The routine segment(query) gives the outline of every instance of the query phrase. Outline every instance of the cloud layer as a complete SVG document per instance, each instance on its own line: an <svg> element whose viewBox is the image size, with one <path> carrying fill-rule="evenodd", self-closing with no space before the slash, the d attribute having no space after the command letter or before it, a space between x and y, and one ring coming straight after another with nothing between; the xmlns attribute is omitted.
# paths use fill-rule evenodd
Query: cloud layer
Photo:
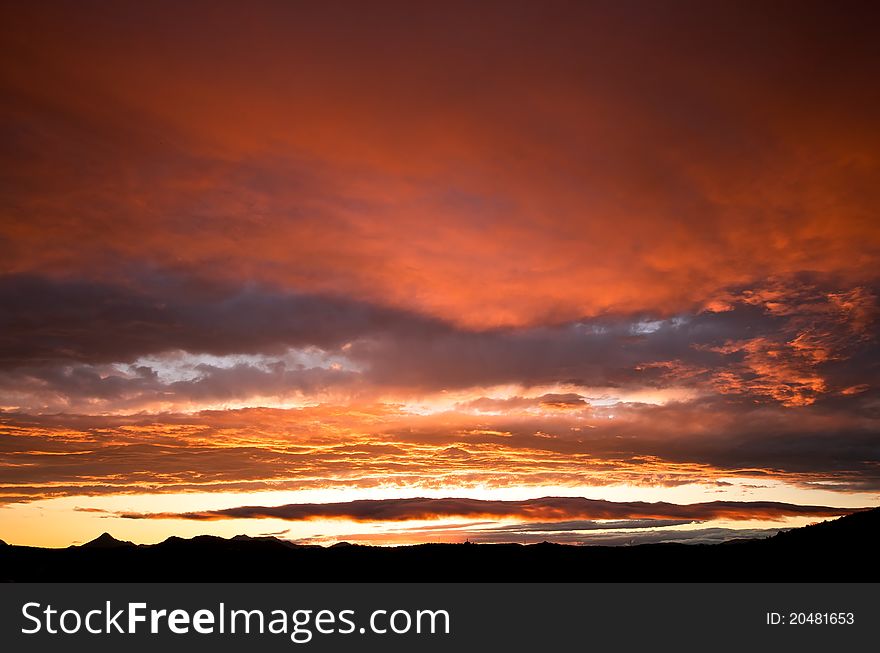
<svg viewBox="0 0 880 653"><path fill-rule="evenodd" d="M352 396L408 395L504 385L670 390L733 395L795 407L838 396L856 396L873 389L869 382L880 361L876 332L878 307L874 285L841 289L828 279L808 275L766 281L761 286L728 290L702 311L665 318L638 313L610 315L539 327L466 330L442 321L346 298L299 294L267 287L197 283L180 276L140 274L137 288L119 284L58 280L29 276L8 276L0 281L0 296L6 309L0 320L0 386L5 388L7 408L35 411L95 409L110 410L170 409L247 400L329 394Z"/></svg>
<svg viewBox="0 0 880 653"><path fill-rule="evenodd" d="M616 311L670 314L691 310L731 286L808 271L837 275L850 287L878 266L878 100L870 82L880 73L864 7L810 3L797 9L730 6L719 12L691 2L660 12L601 4L547 8L528 3L429 8L417 14L396 2L377 12L356 5L295 11L281 3L266 3L243 19L237 3L196 3L155 12L126 5L107 5L98 10L8 8L3 23L4 155L8 160L0 271L116 280L134 263L236 282L245 279L304 292L355 297L473 327L537 325Z"/></svg>

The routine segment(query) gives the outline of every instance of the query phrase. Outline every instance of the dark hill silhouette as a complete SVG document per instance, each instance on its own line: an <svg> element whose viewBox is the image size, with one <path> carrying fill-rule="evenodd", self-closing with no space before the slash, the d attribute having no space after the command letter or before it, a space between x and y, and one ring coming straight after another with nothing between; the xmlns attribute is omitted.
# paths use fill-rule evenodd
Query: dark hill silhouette
<svg viewBox="0 0 880 653"><path fill-rule="evenodd" d="M84 544L79 547L101 549L137 546L129 541L124 541L118 540L105 531L99 537Z"/></svg>
<svg viewBox="0 0 880 653"><path fill-rule="evenodd" d="M202 535L188 540L173 536L156 545L127 545L107 535L84 546L54 549L14 546L0 547L0 581L380 581L416 582L423 581L764 581L880 581L880 567L876 563L876 550L880 532L880 509L872 509L830 521L785 532L760 540L735 540L721 544L650 544L620 547L537 544L429 544L400 547L378 547L355 545L326 547L296 545L276 538L240 536L230 539ZM111 542L114 546L90 546L96 542Z"/></svg>

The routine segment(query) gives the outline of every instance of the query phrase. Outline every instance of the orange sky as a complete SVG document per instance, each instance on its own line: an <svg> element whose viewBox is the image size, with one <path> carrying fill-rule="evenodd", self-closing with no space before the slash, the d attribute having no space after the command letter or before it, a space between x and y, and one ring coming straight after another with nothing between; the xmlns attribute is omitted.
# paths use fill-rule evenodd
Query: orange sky
<svg viewBox="0 0 880 653"><path fill-rule="evenodd" d="M532 499L561 488L601 499L607 488L630 487L614 500L638 500L657 488L723 488L726 499L790 500L815 505L857 506L877 503L878 309L880 150L879 48L859 3L752 6L684 2L665 7L561 2L535 3L255 3L86 3L5 4L2 8L0 254L0 525L43 501L116 496L110 513L125 512L124 496L152 496L156 506L131 512L174 512L166 497L177 493L286 491L299 504L298 492L337 489L354 501L379 488L391 499L430 489L458 498L513 488ZM28 542L27 519L0 537ZM62 532L33 541L70 542ZM257 494L240 505L264 505Z"/></svg>

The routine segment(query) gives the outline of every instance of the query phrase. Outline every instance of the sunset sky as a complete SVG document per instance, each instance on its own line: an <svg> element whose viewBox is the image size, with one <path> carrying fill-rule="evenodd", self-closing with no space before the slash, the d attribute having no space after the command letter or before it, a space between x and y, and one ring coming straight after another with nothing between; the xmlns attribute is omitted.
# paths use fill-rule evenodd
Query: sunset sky
<svg viewBox="0 0 880 653"><path fill-rule="evenodd" d="M880 503L880 40L867 2L550 2L1 2L0 35L0 538L9 543L64 547L108 531L120 539L152 543L173 535L274 535L299 542L393 544L432 541L613 543L718 540L812 522Z"/></svg>

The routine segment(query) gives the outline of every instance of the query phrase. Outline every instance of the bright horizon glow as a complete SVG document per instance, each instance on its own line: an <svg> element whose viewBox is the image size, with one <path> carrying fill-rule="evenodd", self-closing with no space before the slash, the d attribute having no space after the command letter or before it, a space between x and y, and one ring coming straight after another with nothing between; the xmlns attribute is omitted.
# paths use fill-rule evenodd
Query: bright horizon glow
<svg viewBox="0 0 880 653"><path fill-rule="evenodd" d="M0 507L0 529L5 533L29 533L26 537L8 543L32 546L62 547L87 541L106 531L121 539L143 544L157 543L172 535L184 537L207 534L229 537L240 534L256 536L273 532L283 539L297 540L322 536L331 544L348 534L378 529L382 532L467 521L460 518L398 522L355 522L343 519L329 519L294 522L277 519L245 519L214 522L188 522L184 520L129 520L112 517L115 512L185 512L231 508L244 505L272 506L293 503L329 503L350 501L354 499L392 499L400 497L441 498L463 496L479 499L519 500L549 496L584 497L614 501L663 501L681 504L715 501L774 501L798 504L807 502L844 508L859 508L880 503L880 494L843 494L831 491L800 488L772 481L756 489L751 479L730 478L731 488L696 484L669 488L621 486L591 487L561 487L471 488L464 492L447 489L380 487L354 491L346 488L276 492L211 492L205 493L80 496L43 500ZM823 519L810 517L790 517L779 520L720 520L678 527L686 529L712 527L743 529L795 527ZM522 523L514 519L495 521L496 525ZM103 513L80 512L81 509L107 511ZM418 539L414 537L399 543L416 543ZM486 520L472 520L468 523L480 523Z"/></svg>

